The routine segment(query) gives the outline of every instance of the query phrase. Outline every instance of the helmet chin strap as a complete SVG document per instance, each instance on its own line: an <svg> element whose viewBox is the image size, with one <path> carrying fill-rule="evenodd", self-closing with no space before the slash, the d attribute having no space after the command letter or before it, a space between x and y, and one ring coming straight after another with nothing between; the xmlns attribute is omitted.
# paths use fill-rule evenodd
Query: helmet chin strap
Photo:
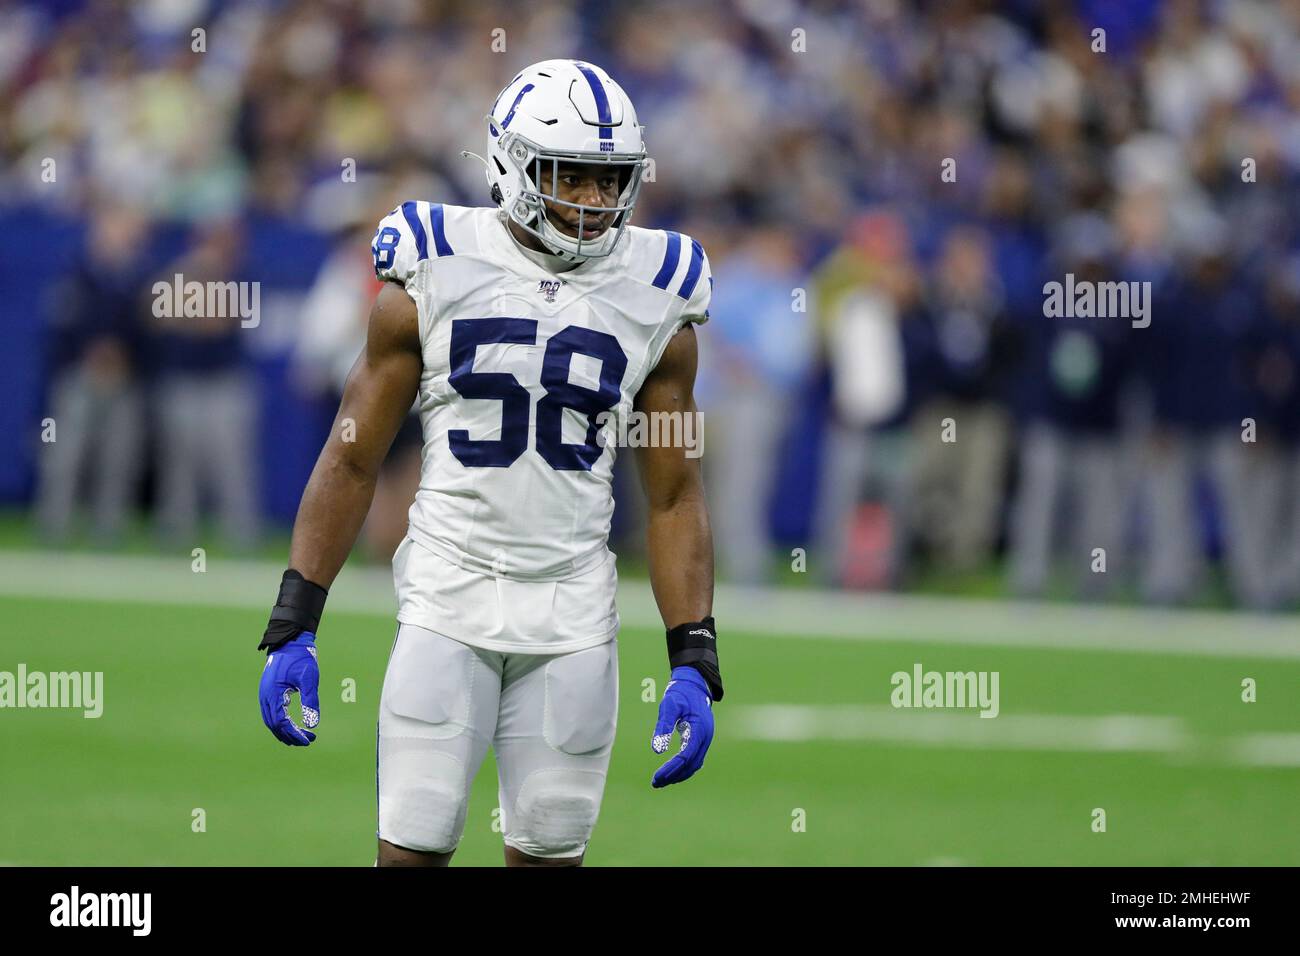
<svg viewBox="0 0 1300 956"><path fill-rule="evenodd" d="M589 241L569 236L559 229L546 214L545 201L537 211L533 232L554 254L568 261L579 263L609 255L617 241L617 223L628 214L619 212L613 221L597 236ZM609 211L597 207L585 207L584 215L594 219ZM592 254L577 252L567 247L568 242L579 248L592 248L598 251ZM580 233L584 219L580 217L577 229Z"/></svg>
<svg viewBox="0 0 1300 956"><path fill-rule="evenodd" d="M503 210L504 216L503 224L512 241L520 251L530 258L538 256L545 256L555 259L559 259L571 267L577 266L587 261L589 257L576 255L562 249L557 249L549 243L540 228L524 227L543 245L543 249L534 249L524 244L510 227L509 223L513 222L517 225L523 225ZM553 229L548 223L548 228Z"/></svg>
<svg viewBox="0 0 1300 956"><path fill-rule="evenodd" d="M574 251L565 245L570 241L577 242L560 231L549 219L545 205L546 196L543 196L540 203L533 211L533 215L528 223L518 223L523 227L543 245L548 253L569 263L578 264L588 261L592 257Z"/></svg>
<svg viewBox="0 0 1300 956"><path fill-rule="evenodd" d="M589 257L574 252L563 247L552 237L563 234L542 214L539 218L537 231L541 240L553 254L568 261L578 263L586 261Z"/></svg>

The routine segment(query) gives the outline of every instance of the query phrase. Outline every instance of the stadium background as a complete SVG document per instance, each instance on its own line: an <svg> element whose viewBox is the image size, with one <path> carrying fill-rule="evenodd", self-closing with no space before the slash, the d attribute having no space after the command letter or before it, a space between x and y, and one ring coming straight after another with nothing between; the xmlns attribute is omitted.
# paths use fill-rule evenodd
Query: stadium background
<svg viewBox="0 0 1300 956"><path fill-rule="evenodd" d="M381 562L400 530L413 453L399 442L357 555L341 577L322 639L325 679L355 678L358 702L323 704L322 740L307 753L284 753L259 724L252 650L287 547L287 527L329 423L374 290L367 247L377 219L400 200L485 203L481 169L458 152L481 149L483 112L520 65L559 55L603 64L636 102L656 168L633 221L691 233L709 250L716 285L699 386L722 581L718 604L729 693L707 769L687 786L652 794L646 677L663 682L661 638L640 570L636 482L622 471L613 545L623 558L622 725L591 863L1300 863L1292 812L1300 787L1295 611L1300 581L1300 4L1239 2L543 4L160 2L0 4L0 436L0 668L104 670L106 715L0 712L0 861L22 863L369 863L374 703L391 633L391 585ZM261 284L258 324L152 322L147 289L177 272ZM998 670L1002 716L891 710L889 675L919 662L938 670ZM1153 283L1152 324L1044 318L1042 284L1067 272ZM499 862L492 761L482 769L459 862ZM1090 829L1098 806L1114 821L1105 835ZM191 832L193 808L209 812L207 833ZM1243 679L1257 681L1258 703L1241 702ZM57 442L40 441L46 417L57 421Z"/></svg>

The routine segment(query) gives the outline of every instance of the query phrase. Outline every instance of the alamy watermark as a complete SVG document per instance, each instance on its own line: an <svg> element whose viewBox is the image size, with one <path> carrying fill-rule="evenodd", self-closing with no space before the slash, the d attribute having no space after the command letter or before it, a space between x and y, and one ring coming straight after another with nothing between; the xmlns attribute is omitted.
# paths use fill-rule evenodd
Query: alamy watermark
<svg viewBox="0 0 1300 956"><path fill-rule="evenodd" d="M633 411L621 416L616 411L605 411L596 415L595 422L598 429L596 439L602 448L612 444L618 447L655 447L684 448L686 458L698 458L702 456L704 443L703 416L701 412L661 411L651 412Z"/></svg>
<svg viewBox="0 0 1300 956"><path fill-rule="evenodd" d="M154 297L152 311L155 318L238 318L243 328L256 328L260 322L260 281L184 281L183 273L176 273L171 282L161 280L154 283L152 290Z"/></svg>
<svg viewBox="0 0 1300 956"><path fill-rule="evenodd" d="M1050 318L1129 318L1133 328L1146 328L1151 324L1151 281L1120 281L1098 282L1076 279L1073 273L1066 273L1065 282L1051 281L1043 285L1044 304L1043 315Z"/></svg>
<svg viewBox="0 0 1300 956"><path fill-rule="evenodd" d="M83 893L78 885L73 885L68 893L56 893L50 899L51 911L49 920L52 927L130 927L134 936L148 936L151 931L151 911L152 895L148 892L112 893Z"/></svg>
<svg viewBox="0 0 1300 956"><path fill-rule="evenodd" d="M891 677L891 684L894 688L890 695L891 705L896 708L944 708L953 709L980 708L980 718L995 718L1000 712L999 693L1000 672L977 671L955 672L925 671L921 662L915 662L911 672L897 671Z"/></svg>
<svg viewBox="0 0 1300 956"><path fill-rule="evenodd" d="M15 708L82 709L85 719L99 718L103 712L103 672L28 672L25 663L19 663L16 672L0 670L0 709Z"/></svg>

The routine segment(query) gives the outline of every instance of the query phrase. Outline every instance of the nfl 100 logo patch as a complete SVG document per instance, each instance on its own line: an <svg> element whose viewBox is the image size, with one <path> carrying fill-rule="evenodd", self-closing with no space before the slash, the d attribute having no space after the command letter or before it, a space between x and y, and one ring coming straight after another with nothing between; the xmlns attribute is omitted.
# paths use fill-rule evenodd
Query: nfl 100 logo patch
<svg viewBox="0 0 1300 956"><path fill-rule="evenodd" d="M544 300L548 303L554 303L557 294L562 284L561 280L540 280L537 291L544 296Z"/></svg>

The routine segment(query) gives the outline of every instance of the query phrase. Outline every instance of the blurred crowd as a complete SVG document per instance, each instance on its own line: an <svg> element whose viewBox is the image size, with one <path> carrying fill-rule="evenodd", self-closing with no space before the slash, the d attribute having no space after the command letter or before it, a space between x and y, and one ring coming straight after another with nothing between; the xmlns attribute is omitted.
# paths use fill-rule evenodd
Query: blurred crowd
<svg viewBox="0 0 1300 956"><path fill-rule="evenodd" d="M1061 588L1088 598L1123 592L1159 604L1196 600L1217 568L1237 604L1267 610L1300 601L1300 4L1297 0L1062 2L736 0L696 3L141 0L137 2L0 2L0 170L5 204L36 203L85 224L83 250L49 301L43 407L60 425L59 452L38 454L35 496L43 528L66 536L75 501L89 500L97 533L111 539L148 479L161 530L183 538L210 502L231 539L249 544L259 534L257 420L269 412L250 373L260 335L285 344L294 389L332 398L359 348L374 287L367 246L377 218L404 198L486 204L481 168L458 153L482 148L484 112L518 67L547 57L580 57L603 65L636 103L655 165L634 222L689 232L709 250L715 290L697 390L708 430L706 461L720 565L733 581L767 582L792 563L832 585L907 588L932 571L966 574L1003 562L1011 592L1033 596ZM272 281L282 243L243 238L275 221L321 236L321 254L293 315L292 332L153 319L140 294L154 278L182 271ZM1045 316L1044 283L1077 280L1150 282L1150 322ZM389 553L418 471L418 432L399 441L368 531L374 555ZM634 526L635 496L622 476L619 531ZM58 184L41 177L52 158Z"/></svg>

